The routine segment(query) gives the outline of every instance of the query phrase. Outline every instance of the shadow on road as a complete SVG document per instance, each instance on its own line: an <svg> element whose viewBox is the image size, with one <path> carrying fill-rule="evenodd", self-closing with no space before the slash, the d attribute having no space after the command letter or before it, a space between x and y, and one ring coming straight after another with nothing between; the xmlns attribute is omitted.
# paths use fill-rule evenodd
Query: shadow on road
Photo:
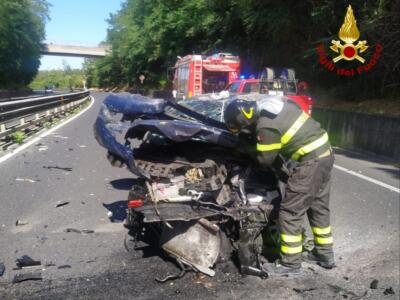
<svg viewBox="0 0 400 300"><path fill-rule="evenodd" d="M118 201L108 204L103 203L103 207L105 207L108 211L112 212L112 217L110 217L110 220L113 222L117 221L118 222L122 222L124 221L126 217L127 201L125 200L121 200L119 201Z"/></svg>
<svg viewBox="0 0 400 300"><path fill-rule="evenodd" d="M396 179L400 179L400 171L398 161L392 158L388 157L374 156L363 153L356 152L354 151L337 148L335 146L334 153L337 154L342 155L346 157L354 159L358 159L379 164L387 165L388 167L387 168L383 167L373 167L373 169L379 170L387 173L391 176Z"/></svg>
<svg viewBox="0 0 400 300"><path fill-rule="evenodd" d="M374 169L383 171L389 174L394 178L396 179L400 179L400 170L398 169L382 168L374 168Z"/></svg>
<svg viewBox="0 0 400 300"><path fill-rule="evenodd" d="M110 180L110 184L114 187L113 188L121 190L130 190L133 185L137 182L137 179L131 178L122 178L124 179L119 179L111 181Z"/></svg>

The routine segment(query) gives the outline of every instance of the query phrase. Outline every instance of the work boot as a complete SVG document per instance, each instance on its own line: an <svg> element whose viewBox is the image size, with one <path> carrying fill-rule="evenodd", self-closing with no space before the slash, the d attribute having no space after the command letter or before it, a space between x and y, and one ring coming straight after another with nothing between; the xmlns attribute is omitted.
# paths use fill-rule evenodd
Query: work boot
<svg viewBox="0 0 400 300"><path fill-rule="evenodd" d="M335 267L336 267L335 262L333 258L329 258L329 259L320 255L316 253L315 249L314 249L310 252L303 252L303 257L302 257L304 262L307 262L312 264L316 264L326 269L331 269Z"/></svg>
<svg viewBox="0 0 400 300"><path fill-rule="evenodd" d="M295 267L291 267L283 265L281 263L278 259L276 262L272 263L264 263L262 266L262 270L266 272L269 276L275 276L279 277L280 276L284 276L299 275L301 272L301 266Z"/></svg>

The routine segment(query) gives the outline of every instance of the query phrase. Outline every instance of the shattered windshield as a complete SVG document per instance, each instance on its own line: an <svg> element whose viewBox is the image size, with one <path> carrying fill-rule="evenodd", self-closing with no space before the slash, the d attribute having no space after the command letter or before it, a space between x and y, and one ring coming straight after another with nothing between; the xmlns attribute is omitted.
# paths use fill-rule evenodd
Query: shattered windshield
<svg viewBox="0 0 400 300"><path fill-rule="evenodd" d="M209 96L204 96L194 97L188 100L183 100L178 102L178 104L184 107L201 114L211 118L217 121L221 122L223 121L222 114L227 99L216 99ZM185 120L196 121L198 122L198 120L183 113L172 107L167 107L165 113L172 117Z"/></svg>

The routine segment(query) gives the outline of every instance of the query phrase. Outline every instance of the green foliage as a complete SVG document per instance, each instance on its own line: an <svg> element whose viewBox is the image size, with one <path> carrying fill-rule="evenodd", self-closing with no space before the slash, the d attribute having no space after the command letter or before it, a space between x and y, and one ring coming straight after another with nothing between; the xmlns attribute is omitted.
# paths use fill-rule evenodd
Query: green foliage
<svg viewBox="0 0 400 300"><path fill-rule="evenodd" d="M71 67L64 63L64 70L53 70L39 71L37 75L34 79L29 86L33 89L54 88L64 89L79 88L83 88L83 83L85 79L84 71L79 69L75 70L70 68Z"/></svg>
<svg viewBox="0 0 400 300"><path fill-rule="evenodd" d="M15 143L20 144L22 144L24 140L26 137L24 132L22 131L16 131L16 132L12 134L12 139Z"/></svg>
<svg viewBox="0 0 400 300"><path fill-rule="evenodd" d="M40 53L44 46L42 43L45 37L45 23L48 18L48 3L44 0L0 0L0 88L14 88L27 85L33 78L36 74L40 63Z"/></svg>
<svg viewBox="0 0 400 300"><path fill-rule="evenodd" d="M210 54L214 52L229 52L241 56L243 73L256 73L266 66L278 66L295 68L300 78L310 81L312 86L319 86L337 96L350 99L356 97L375 97L389 94L396 95L400 94L400 66L398 62L400 47L399 1L375 0L357 0L351 1L361 34L361 39L367 39L370 48L366 57L367 61L372 57L374 44L381 42L384 46L384 52L373 72L352 78L343 78L329 72L318 64L318 55L315 48L321 42L325 43L328 52L331 39L337 39L338 30L342 24L348 3L329 0L314 0L306 1L290 0L284 1L262 0L228 0L224 1L198 0L126 0L120 11L110 17L107 41L111 46L112 51L110 55L95 61L86 61L85 70L89 86L109 87L125 85L134 86L139 84L138 76L142 74L146 75L145 84L149 86L165 86L166 70L176 62L178 56L194 53L199 54ZM349 68L356 66L357 62L345 65Z"/></svg>

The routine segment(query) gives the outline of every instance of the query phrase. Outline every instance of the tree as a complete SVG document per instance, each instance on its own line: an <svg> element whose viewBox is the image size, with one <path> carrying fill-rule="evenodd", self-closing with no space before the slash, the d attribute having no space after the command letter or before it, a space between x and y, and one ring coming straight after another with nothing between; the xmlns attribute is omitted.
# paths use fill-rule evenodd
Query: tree
<svg viewBox="0 0 400 300"><path fill-rule="evenodd" d="M45 23L48 18L48 3L44 0L0 0L0 88L14 88L27 85L33 79L37 72L40 64L40 53L44 48L43 41L45 37Z"/></svg>
<svg viewBox="0 0 400 300"><path fill-rule="evenodd" d="M202 0L126 0L120 11L110 17L107 41L111 46L112 54L91 64L90 73L96 76L96 84L102 86L135 85L139 74L146 74L146 83L156 85L164 81L167 68L173 66L177 57L192 53L201 54L210 54L214 52L230 52L240 56L242 61L242 70L247 73L256 73L266 66L290 67L295 68L298 75L315 86L319 86L339 97L350 99L357 97L380 97L400 94L400 65L398 61L400 34L400 1L376 0L355 0L351 1L363 38L368 40L372 49L374 44L381 42L384 46L384 52L373 72L352 78L343 78L327 71L318 64L317 44L324 43L328 49L331 40L336 38L349 1L317 0L300 1L296 0L275 1L271 0L228 0L224 1ZM356 66L357 62L345 62L347 66ZM374 52L370 50L366 57L368 61Z"/></svg>

